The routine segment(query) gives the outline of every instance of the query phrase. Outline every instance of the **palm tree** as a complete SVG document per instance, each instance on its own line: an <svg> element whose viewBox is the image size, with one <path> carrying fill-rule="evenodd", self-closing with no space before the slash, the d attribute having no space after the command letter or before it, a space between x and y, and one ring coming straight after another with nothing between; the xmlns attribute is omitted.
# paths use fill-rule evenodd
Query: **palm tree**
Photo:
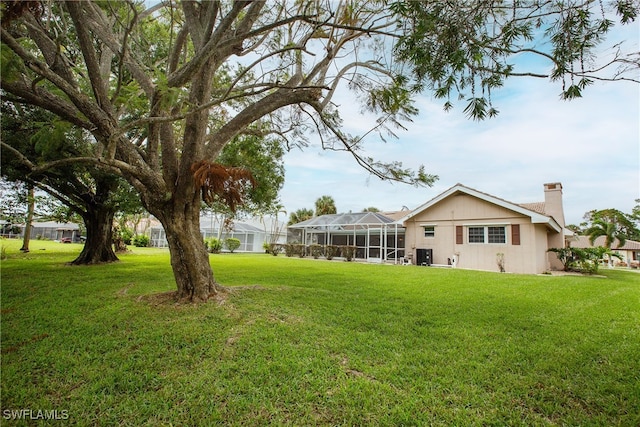
<svg viewBox="0 0 640 427"><path fill-rule="evenodd" d="M300 222L305 221L313 217L313 212L311 209L303 208L295 211L290 214L290 217L287 225L291 225L296 224Z"/></svg>
<svg viewBox="0 0 640 427"><path fill-rule="evenodd" d="M324 195L317 199L315 203L315 209L316 207L315 216L319 216L327 214L333 214L337 213L334 199L330 196Z"/></svg>
<svg viewBox="0 0 640 427"><path fill-rule="evenodd" d="M623 246L626 241L626 237L619 227L617 222L615 220L606 218L598 218L593 220L591 226L586 230L586 234L589 236L589 240L592 246L598 237L604 236L604 247L609 250L610 250L615 240L618 240L618 247ZM609 256L609 266L612 267L612 258L610 253Z"/></svg>

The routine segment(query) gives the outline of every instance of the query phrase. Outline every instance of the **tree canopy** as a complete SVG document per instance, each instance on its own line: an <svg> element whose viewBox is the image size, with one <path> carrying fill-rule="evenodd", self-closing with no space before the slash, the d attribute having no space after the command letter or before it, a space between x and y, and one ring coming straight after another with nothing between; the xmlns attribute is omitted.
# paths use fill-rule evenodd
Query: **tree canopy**
<svg viewBox="0 0 640 427"><path fill-rule="evenodd" d="M335 200L330 196L324 195L320 197L315 201L315 215L318 216L329 214L333 214L337 213L337 209L335 204Z"/></svg>
<svg viewBox="0 0 640 427"><path fill-rule="evenodd" d="M628 215L616 209L607 209L603 210L597 210L591 211L585 214L585 218L587 222L585 225L584 235L588 235L592 245L598 237L604 236L604 246L609 249L624 245L627 239L633 240L639 233L638 228L632 215Z"/></svg>
<svg viewBox="0 0 640 427"><path fill-rule="evenodd" d="M313 218L315 212L311 209L305 208L301 208L291 213L287 224L290 225L296 224L307 220Z"/></svg>
<svg viewBox="0 0 640 427"><path fill-rule="evenodd" d="M167 234L179 299L202 302L222 290L213 277L206 252L198 238L202 189L194 180L194 165L215 162L225 147L240 135L272 136L288 148L303 147L314 137L326 149L345 151L374 176L417 185L431 185L436 178L421 167L414 171L391 159L372 159L363 151L366 136L387 137L398 126L405 126L417 112L411 99L425 89L444 99L448 109L458 97L466 102L465 112L478 120L496 114L490 94L508 77L527 76L560 81L566 99L580 96L593 79L630 79L628 69L638 70L638 56L618 48L605 64L594 54L616 19L623 24L635 20L639 8L634 0L617 0L611 9L602 1L461 2L367 1L277 1L196 1L162 2L147 8L148 1L57 1L3 2L0 88L16 103L37 105L57 115L59 120L89 132L96 143L92 152L38 166L38 171L61 165L88 164L125 178L139 193L145 208L160 220ZM350 135L342 129L343 122L334 99L339 90L351 90L363 109L379 117L367 135ZM550 73L536 73L514 68L513 55L533 55L549 62Z"/></svg>
<svg viewBox="0 0 640 427"><path fill-rule="evenodd" d="M248 186L241 205L237 207L242 212L253 215L262 215L275 210L279 204L279 192L284 184L285 174L283 158L284 152L282 144L275 138L267 138L254 135L242 135L227 144L217 159L220 164L228 167L245 169L250 171L253 185ZM229 215L234 215L228 203L217 199L211 207L214 212Z"/></svg>
<svg viewBox="0 0 640 427"><path fill-rule="evenodd" d="M63 160L84 155L91 152L93 143L88 139L90 134L64 121L57 120L56 115L42 108L27 105L13 104L5 99L1 104L2 114L2 177L10 181L24 183L28 186L45 192L65 206L67 210L81 217L86 231L85 245L79 256L70 263L77 264L89 264L118 261L112 247L112 224L115 211L119 209L126 193L123 189L129 186L121 177L90 164L76 163L65 164ZM29 228L25 228L25 245L28 245ZM39 166L47 163L52 166L39 170Z"/></svg>

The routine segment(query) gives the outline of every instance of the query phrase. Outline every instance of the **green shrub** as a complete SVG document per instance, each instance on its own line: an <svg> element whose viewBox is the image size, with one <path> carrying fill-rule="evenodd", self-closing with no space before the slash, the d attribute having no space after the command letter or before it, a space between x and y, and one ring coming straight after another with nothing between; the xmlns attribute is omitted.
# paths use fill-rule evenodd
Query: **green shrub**
<svg viewBox="0 0 640 427"><path fill-rule="evenodd" d="M222 243L219 238L212 237L205 240L208 252L213 253L220 253L221 249L222 249Z"/></svg>
<svg viewBox="0 0 640 427"><path fill-rule="evenodd" d="M578 269L581 272L587 274L597 274L599 269L599 262L596 260L586 259L582 259L584 260L581 260L577 263Z"/></svg>
<svg viewBox="0 0 640 427"><path fill-rule="evenodd" d="M232 253L241 246L241 242L239 239L235 238L226 238L224 242L225 247Z"/></svg>
<svg viewBox="0 0 640 427"><path fill-rule="evenodd" d="M266 247L266 252L272 254L273 256L277 256L283 249L283 245L276 243L265 243Z"/></svg>
<svg viewBox="0 0 640 427"><path fill-rule="evenodd" d="M598 273L600 263L606 255L610 258L612 257L621 258L619 254L614 253L609 249L602 247L576 248L568 247L570 248L552 248L547 251L556 253L559 260L563 263L565 271L578 271L587 274L594 274Z"/></svg>
<svg viewBox="0 0 640 427"><path fill-rule="evenodd" d="M132 244L133 232L130 228L124 228L120 230L120 236L123 241L124 245L130 245Z"/></svg>
<svg viewBox="0 0 640 427"><path fill-rule="evenodd" d="M326 245L324 249L325 256L327 260L331 260L336 256L338 255L339 251L339 247L335 245Z"/></svg>
<svg viewBox="0 0 640 427"><path fill-rule="evenodd" d="M284 247L285 255L288 257L292 257L295 253L295 246L297 245L290 243L288 243L284 245Z"/></svg>
<svg viewBox="0 0 640 427"><path fill-rule="evenodd" d="M296 244L294 250L296 255L297 254L300 258L304 258L305 257L307 253L307 249L306 245L300 244Z"/></svg>
<svg viewBox="0 0 640 427"><path fill-rule="evenodd" d="M567 247L569 248L551 248L547 251L555 253L557 258L563 265L565 271L570 271L573 266L574 268L577 260L576 255L573 250L577 248L573 248Z"/></svg>
<svg viewBox="0 0 640 427"><path fill-rule="evenodd" d="M355 255L357 248L356 246L343 246L341 247L343 256L345 257L347 261L352 261Z"/></svg>
<svg viewBox="0 0 640 427"><path fill-rule="evenodd" d="M318 258L323 255L323 246L318 244L313 244L309 246L309 252L311 256L315 259L319 259Z"/></svg>
<svg viewBox="0 0 640 427"><path fill-rule="evenodd" d="M133 245L137 247L148 247L150 243L150 237L146 235L142 234L143 235L138 235L134 236L133 241Z"/></svg>

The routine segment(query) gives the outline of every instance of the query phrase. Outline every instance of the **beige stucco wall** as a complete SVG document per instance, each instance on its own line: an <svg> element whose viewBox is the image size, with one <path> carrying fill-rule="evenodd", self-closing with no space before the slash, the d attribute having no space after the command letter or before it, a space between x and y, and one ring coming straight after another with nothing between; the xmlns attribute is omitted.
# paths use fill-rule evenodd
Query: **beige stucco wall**
<svg viewBox="0 0 640 427"><path fill-rule="evenodd" d="M497 253L504 254L506 272L523 273L541 273L549 269L547 253L547 227L542 224L532 224L529 217L463 193L450 196L420 213L406 222L406 251L413 254L413 259L416 260L416 248L433 249L433 263L446 265L449 258L457 257L457 267L493 271L499 271L497 260ZM507 225L507 240L505 244L479 244L467 243L467 229L468 225ZM511 225L520 224L520 245L512 245ZM464 226L463 244L456 244L456 226ZM424 225L435 225L435 236L432 238L424 236Z"/></svg>
<svg viewBox="0 0 640 427"><path fill-rule="evenodd" d="M548 242L549 248L561 248L565 247L564 235L561 233L550 233L548 237ZM564 266L558 259L554 253L548 253L548 257L549 267L550 270L563 270Z"/></svg>

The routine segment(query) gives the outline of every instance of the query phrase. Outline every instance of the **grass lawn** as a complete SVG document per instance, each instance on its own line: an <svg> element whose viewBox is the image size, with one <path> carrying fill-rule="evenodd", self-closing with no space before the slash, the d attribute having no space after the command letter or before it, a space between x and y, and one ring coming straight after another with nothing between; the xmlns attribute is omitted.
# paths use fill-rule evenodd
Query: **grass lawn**
<svg viewBox="0 0 640 427"><path fill-rule="evenodd" d="M80 245L33 241L28 255L19 253L20 242L4 240L8 258L1 263L1 391L2 425L33 425L35 421L7 420L11 410L29 409L31 417L46 416L36 411L59 411L53 415L67 418L63 425L180 425L353 425L640 426L640 273L602 269L603 277L517 275L408 266L376 265L244 254L211 255L216 280L235 289L223 303L176 307L146 296L175 289L167 251L136 247L113 265L66 267L81 249Z"/></svg>

